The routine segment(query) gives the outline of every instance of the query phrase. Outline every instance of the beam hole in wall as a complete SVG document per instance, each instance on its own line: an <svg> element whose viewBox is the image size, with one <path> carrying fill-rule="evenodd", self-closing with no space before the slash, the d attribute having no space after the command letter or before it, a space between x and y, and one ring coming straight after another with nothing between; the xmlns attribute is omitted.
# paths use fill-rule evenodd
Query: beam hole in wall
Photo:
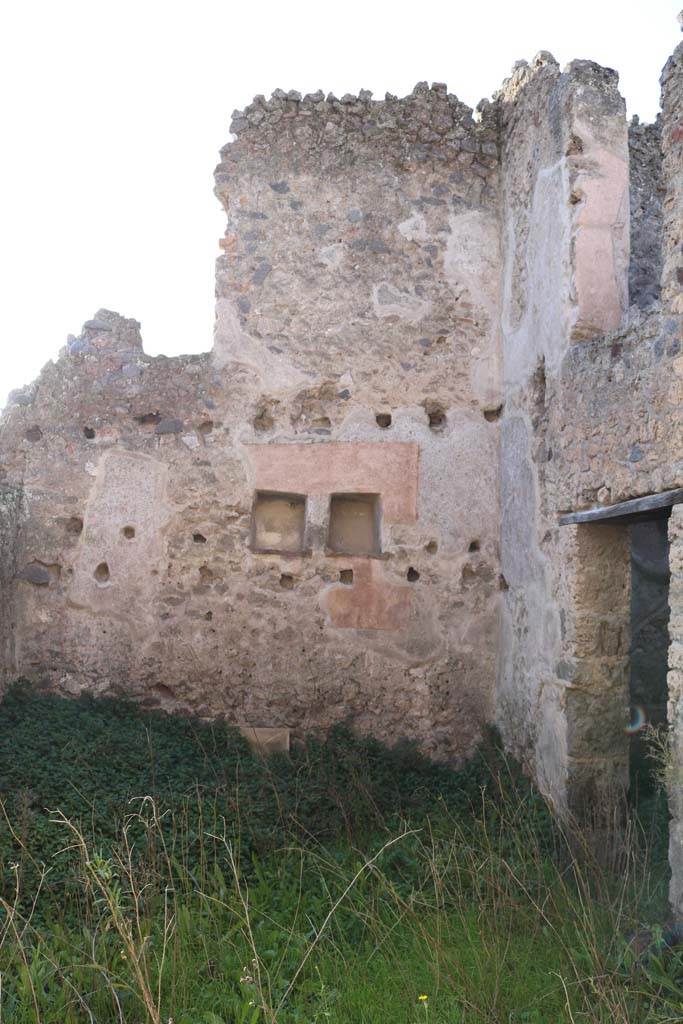
<svg viewBox="0 0 683 1024"><path fill-rule="evenodd" d="M290 590L294 588L294 577L290 574L281 574L279 582L281 587L286 590Z"/></svg>
<svg viewBox="0 0 683 1024"><path fill-rule="evenodd" d="M468 548L468 552L472 553L480 551L480 540L475 538L469 544Z"/></svg>
<svg viewBox="0 0 683 1024"><path fill-rule="evenodd" d="M66 522L66 532L70 534L79 535L83 529L83 519L79 516L71 516Z"/></svg>
<svg viewBox="0 0 683 1024"><path fill-rule="evenodd" d="M387 413L377 413L375 417L377 425L381 428L386 429L390 427L392 423L392 418L391 414Z"/></svg>
<svg viewBox="0 0 683 1024"><path fill-rule="evenodd" d="M494 422L500 419L504 406L501 402L500 406L485 408L483 412L484 417L487 422Z"/></svg>
<svg viewBox="0 0 683 1024"><path fill-rule="evenodd" d="M201 532L194 532L192 536L193 542L199 544L205 544L207 539Z"/></svg>
<svg viewBox="0 0 683 1024"><path fill-rule="evenodd" d="M328 537L328 548L335 553L353 555L371 555L381 553L380 530L380 502L378 494L361 494L345 493L331 495Z"/></svg>
<svg viewBox="0 0 683 1024"><path fill-rule="evenodd" d="M42 431L39 426L35 425L28 428L25 433L25 439L31 443L35 443L41 440L43 436Z"/></svg>
<svg viewBox="0 0 683 1024"><path fill-rule="evenodd" d="M91 440L95 438L96 434L95 430L90 426L85 426L83 429L83 433L87 440Z"/></svg>
<svg viewBox="0 0 683 1024"><path fill-rule="evenodd" d="M201 435L206 435L211 434L214 428L214 424L212 420L208 419L200 423L197 429Z"/></svg>
<svg viewBox="0 0 683 1024"><path fill-rule="evenodd" d="M135 538L135 532L136 532L134 527L130 525L123 526L122 533L123 537L128 540Z"/></svg>
<svg viewBox="0 0 683 1024"><path fill-rule="evenodd" d="M107 583L110 579L110 571L107 562L100 562L97 566L94 572L94 577L97 583L101 585Z"/></svg>
<svg viewBox="0 0 683 1024"><path fill-rule="evenodd" d="M440 431L444 429L447 421L446 413L441 407L434 407L428 411L428 420L430 429L434 431Z"/></svg>
<svg viewBox="0 0 683 1024"><path fill-rule="evenodd" d="M353 580L354 574L352 569L345 569L340 571L339 575L339 579L342 584L347 585L353 585Z"/></svg>
<svg viewBox="0 0 683 1024"><path fill-rule="evenodd" d="M425 551L430 554L435 554L438 550L438 543L434 540L430 540L425 546Z"/></svg>
<svg viewBox="0 0 683 1024"><path fill-rule="evenodd" d="M270 406L266 405L261 407L254 418L253 423L254 430L261 433L270 431L273 427L275 422Z"/></svg>
<svg viewBox="0 0 683 1024"><path fill-rule="evenodd" d="M406 577L407 581L412 583L418 581L420 577L420 573L412 566L407 569Z"/></svg>
<svg viewBox="0 0 683 1024"><path fill-rule="evenodd" d="M161 420L161 413L158 411L135 415L134 418L137 423L142 426L157 426Z"/></svg>
<svg viewBox="0 0 683 1024"><path fill-rule="evenodd" d="M264 553L298 554L304 551L306 500L305 495L274 492L256 492L252 509L251 538L252 551Z"/></svg>

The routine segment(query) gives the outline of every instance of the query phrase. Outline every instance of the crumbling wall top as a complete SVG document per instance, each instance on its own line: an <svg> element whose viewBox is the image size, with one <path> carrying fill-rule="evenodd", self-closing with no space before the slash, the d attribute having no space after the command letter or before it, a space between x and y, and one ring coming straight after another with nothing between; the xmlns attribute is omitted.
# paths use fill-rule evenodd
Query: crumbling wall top
<svg viewBox="0 0 683 1024"><path fill-rule="evenodd" d="M238 138L221 149L222 162L216 170L216 191L219 198L224 198L225 173L229 164L242 159L244 150L265 159L274 151L291 159L294 169L304 169L315 153L317 157L316 172L334 174L335 170L348 167L349 161L357 162L381 155L382 160L404 165L453 158L460 151L480 153L489 158L497 156L497 133L495 108L486 100L478 105L479 120L474 119L472 109L448 92L446 84L420 82L408 97L400 98L387 93L384 101L373 101L371 91L363 90L356 96L347 94L340 99L320 91L303 96L295 91L276 90L269 99L259 95L244 111L234 111L230 130Z"/></svg>

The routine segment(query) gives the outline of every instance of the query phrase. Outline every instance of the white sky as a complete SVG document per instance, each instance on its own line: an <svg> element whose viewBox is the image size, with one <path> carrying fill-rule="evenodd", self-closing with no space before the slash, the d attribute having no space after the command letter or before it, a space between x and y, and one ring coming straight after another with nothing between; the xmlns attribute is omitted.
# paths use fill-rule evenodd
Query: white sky
<svg viewBox="0 0 683 1024"><path fill-rule="evenodd" d="M9 390L27 383L98 308L105 307L140 320L147 352L172 354L208 350L212 344L214 262L225 221L212 191L212 173L234 108L242 108L258 93L270 94L274 88L346 93L369 87L381 99L386 90L403 96L420 80L448 82L450 91L472 106L496 90L516 59L531 59L539 49L548 49L563 65L574 57L591 59L619 70L630 113L652 121L658 108L660 69L680 38L676 17L682 0L571 0L521 0L517 2L444 0L409 4L399 0L298 1L245 0L8 0L0 25L0 91L4 106L0 129L0 270L3 336L0 342L0 406Z"/></svg>

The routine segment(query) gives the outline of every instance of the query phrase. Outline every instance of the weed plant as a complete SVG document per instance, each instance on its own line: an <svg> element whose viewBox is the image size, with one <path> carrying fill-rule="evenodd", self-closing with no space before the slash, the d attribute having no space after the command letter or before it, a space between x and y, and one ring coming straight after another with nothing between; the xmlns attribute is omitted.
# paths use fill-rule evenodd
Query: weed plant
<svg viewBox="0 0 683 1024"><path fill-rule="evenodd" d="M258 758L230 728L142 712L125 702L65 701L16 686L0 706L0 866L4 883L0 909L0 1024L314 1024L579 1024L661 1024L683 1020L683 957L663 941L666 870L650 853L654 846L633 816L610 837L609 869L593 837L556 823L537 793L491 741L462 771L431 763L407 744L391 749L338 728L323 741L310 740L287 757Z"/></svg>

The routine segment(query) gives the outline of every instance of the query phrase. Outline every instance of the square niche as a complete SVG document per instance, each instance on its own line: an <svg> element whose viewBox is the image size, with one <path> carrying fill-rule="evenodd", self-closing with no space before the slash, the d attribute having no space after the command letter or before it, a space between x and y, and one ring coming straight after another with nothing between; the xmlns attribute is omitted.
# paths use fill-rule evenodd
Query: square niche
<svg viewBox="0 0 683 1024"><path fill-rule="evenodd" d="M381 554L380 523L380 498L378 494L356 494L346 493L332 495L330 501L330 511L328 537L328 549L337 554L369 556Z"/></svg>
<svg viewBox="0 0 683 1024"><path fill-rule="evenodd" d="M306 495L272 492L256 492L252 511L251 534L251 546L254 551L265 553L300 554L304 552L306 505Z"/></svg>

